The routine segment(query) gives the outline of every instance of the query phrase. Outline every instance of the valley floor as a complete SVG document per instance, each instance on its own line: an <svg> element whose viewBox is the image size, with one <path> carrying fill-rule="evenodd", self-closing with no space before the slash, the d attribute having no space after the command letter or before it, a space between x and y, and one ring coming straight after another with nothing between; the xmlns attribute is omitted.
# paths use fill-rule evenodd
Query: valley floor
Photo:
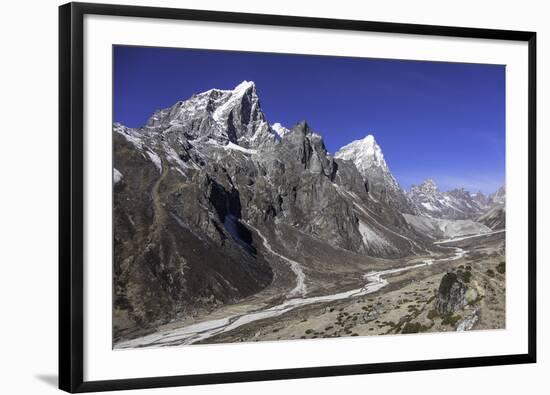
<svg viewBox="0 0 550 395"><path fill-rule="evenodd" d="M348 274L330 290L325 285L331 281L318 273L309 279L307 296L303 281L308 272L296 267L297 261L279 255L278 274L272 286L240 303L224 307L202 317L174 322L160 327L152 334L116 343L115 348L157 347L203 343L222 343L251 341L305 339L348 336L357 336L481 329L502 329L505 325L505 296L504 231L484 235L445 240L438 252L427 256L369 264L370 270ZM469 272L468 306L452 314L440 316L435 308L435 300L441 279L447 272ZM283 287L287 288L297 277L298 282L289 295L281 296ZM266 245L273 253L276 246Z"/></svg>

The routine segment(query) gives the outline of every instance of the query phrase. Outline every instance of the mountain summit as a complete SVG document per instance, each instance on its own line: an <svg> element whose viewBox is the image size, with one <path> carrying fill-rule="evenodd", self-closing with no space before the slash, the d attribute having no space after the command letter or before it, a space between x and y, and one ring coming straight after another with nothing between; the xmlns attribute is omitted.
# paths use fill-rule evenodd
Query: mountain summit
<svg viewBox="0 0 550 395"><path fill-rule="evenodd" d="M384 158L383 152L377 143L373 135L369 134L365 138L354 141L346 145L336 152L335 157L339 159L348 160L353 162L361 174L366 180L367 189L372 196L393 206L406 213L412 213L411 205L406 195L391 172Z"/></svg>
<svg viewBox="0 0 550 395"><path fill-rule="evenodd" d="M361 173L366 173L373 168L380 168L384 171L389 173L389 169L384 159L384 156L380 147L375 140L373 135L369 134L365 138L351 142L340 149L335 156L338 158L346 160L352 160L356 165L358 169Z"/></svg>
<svg viewBox="0 0 550 395"><path fill-rule="evenodd" d="M506 196L505 198L506 192L504 185L495 192L489 196L489 200L494 204L505 204Z"/></svg>
<svg viewBox="0 0 550 395"><path fill-rule="evenodd" d="M180 101L170 107L156 111L148 121L145 127L149 129L175 129L180 133L194 139L201 138L206 140L211 139L223 143L230 142L245 147L255 147L274 140L277 136L267 121L261 107L254 82L250 81L243 81L231 90L212 89L195 95L184 101Z"/></svg>

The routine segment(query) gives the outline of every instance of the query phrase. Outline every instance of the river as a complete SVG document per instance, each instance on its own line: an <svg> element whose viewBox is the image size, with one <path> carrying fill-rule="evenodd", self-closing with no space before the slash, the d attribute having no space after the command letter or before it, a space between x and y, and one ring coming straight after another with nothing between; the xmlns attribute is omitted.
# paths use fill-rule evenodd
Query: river
<svg viewBox="0 0 550 395"><path fill-rule="evenodd" d="M461 258L468 252L458 247L445 247L455 250L453 255L437 259L426 259L420 263L387 270L369 272L363 276L366 282L363 287L335 294L311 297L293 297L276 306L229 316L219 319L206 321L167 331L159 332L142 337L121 342L115 345L115 349L126 349L146 347L160 347L193 344L225 332L233 330L246 324L264 319L277 317L297 308L318 303L323 303L366 295L377 291L386 286L388 282L385 277L392 274L412 270L440 262L456 260ZM298 276L298 287L304 281L303 272L296 273L296 266L292 269ZM274 253L291 264L295 262L279 254ZM268 241L264 238L264 242Z"/></svg>

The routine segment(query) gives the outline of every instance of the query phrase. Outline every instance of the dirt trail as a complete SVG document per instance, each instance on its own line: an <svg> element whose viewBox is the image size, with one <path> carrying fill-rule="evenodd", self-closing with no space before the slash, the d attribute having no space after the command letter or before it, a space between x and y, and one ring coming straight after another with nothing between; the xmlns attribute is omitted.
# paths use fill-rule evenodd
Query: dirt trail
<svg viewBox="0 0 550 395"><path fill-rule="evenodd" d="M151 193L151 198L153 202L154 220L153 218L152 230L151 234L158 235L163 225L162 224L166 223L167 218L167 214L160 197L159 190L160 186L166 177L168 173L168 167L166 163L162 162L162 170L161 174L154 184Z"/></svg>

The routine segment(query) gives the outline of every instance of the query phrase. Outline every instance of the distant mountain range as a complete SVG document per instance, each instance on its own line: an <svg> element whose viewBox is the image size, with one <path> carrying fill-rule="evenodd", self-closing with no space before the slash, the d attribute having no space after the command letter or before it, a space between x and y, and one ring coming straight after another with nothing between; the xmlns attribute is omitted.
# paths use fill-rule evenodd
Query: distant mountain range
<svg viewBox="0 0 550 395"><path fill-rule="evenodd" d="M277 123L270 124L261 107L255 84L246 80L232 90L212 89L155 112L142 128L130 128L116 122L113 126L114 156L114 248L115 338L136 327L145 327L238 300L261 291L274 281L273 258L257 252L261 243L295 258L307 259L309 265L330 265L343 268L359 255L389 258L424 253L434 237L445 234L441 220L469 220L459 226L462 232L474 232L501 226L505 196L504 188L487 197L480 193L472 195L463 188L441 193L431 179L405 193L390 171L380 148L372 134L346 145L333 155L327 151L322 137L303 121L289 128ZM427 234L425 230L438 228L437 233ZM316 256L309 251L323 251ZM496 206L503 208L490 214ZM473 221L479 217L483 224Z"/></svg>
<svg viewBox="0 0 550 395"><path fill-rule="evenodd" d="M429 179L419 185L413 185L407 195L414 207L417 214L436 218L453 219L473 219L484 213L496 204L503 203L505 198L504 186L496 192L487 196L480 192L472 194L463 188L454 189L447 192L440 192L433 180Z"/></svg>

